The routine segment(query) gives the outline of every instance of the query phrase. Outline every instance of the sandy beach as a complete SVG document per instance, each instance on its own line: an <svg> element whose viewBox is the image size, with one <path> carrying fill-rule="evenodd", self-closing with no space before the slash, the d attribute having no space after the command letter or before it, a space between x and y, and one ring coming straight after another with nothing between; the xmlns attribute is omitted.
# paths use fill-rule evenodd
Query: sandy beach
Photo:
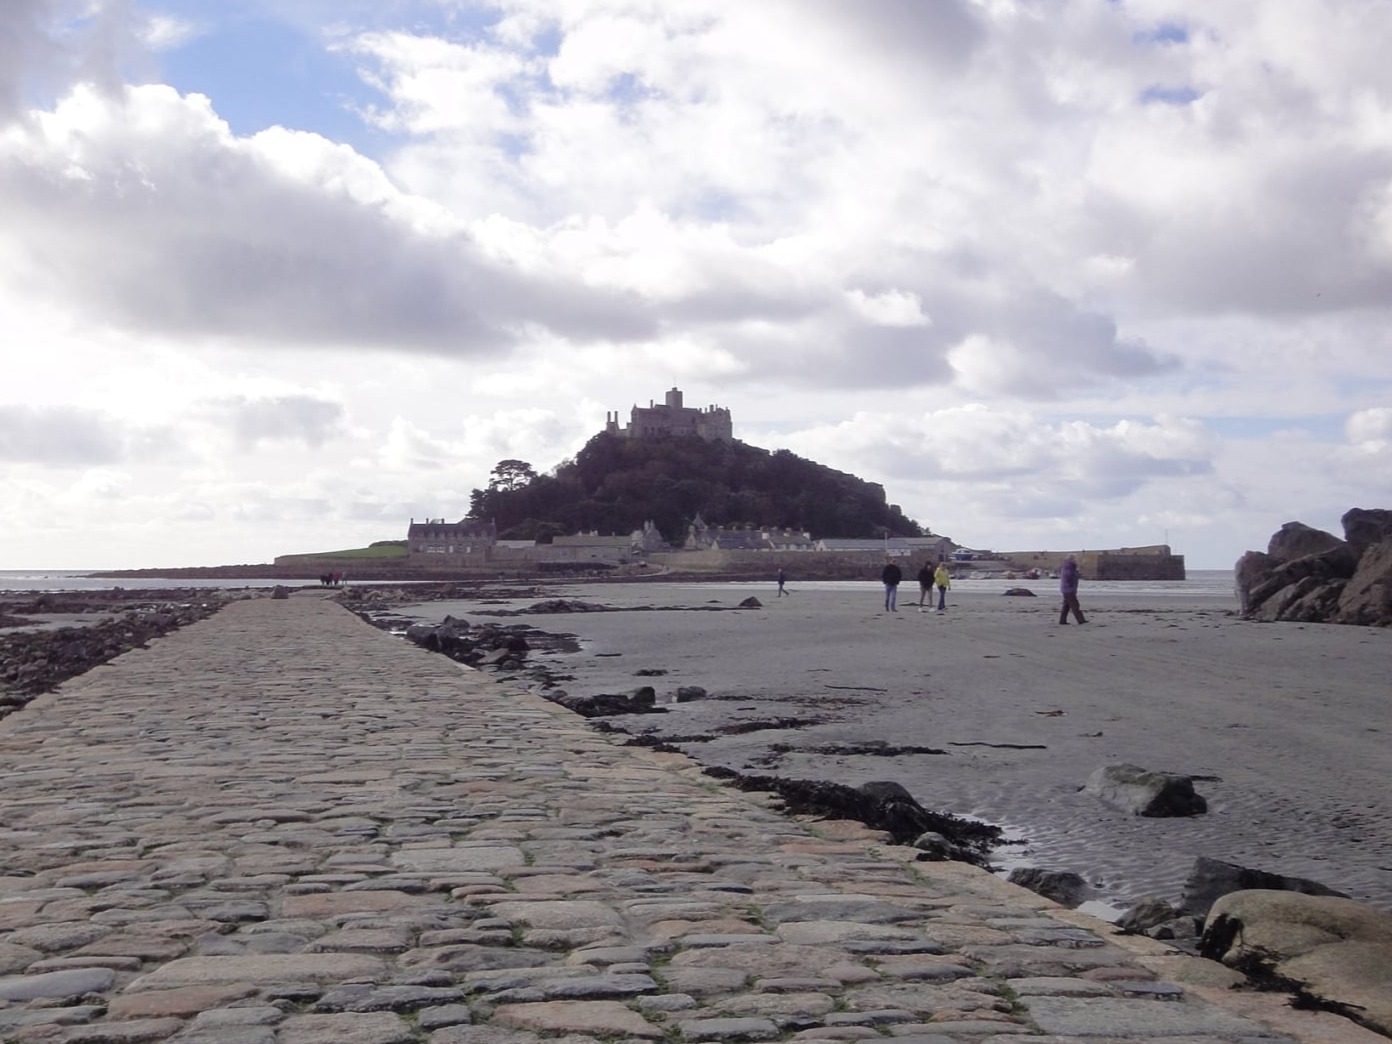
<svg viewBox="0 0 1392 1044"><path fill-rule="evenodd" d="M617 727L672 742L701 762L747 773L842 782L897 780L925 806L1006 826L1019 841L998 851L999 863L1076 871L1096 887L1092 910L1119 909L1148 894L1176 900L1196 856L1203 855L1273 872L1310 878L1392 910L1392 756L1387 735L1392 632L1372 628L1243 622L1227 595L1084 583L1085 626L1057 624L1058 599L1049 580L1027 584L1039 597L1005 597L1002 582L957 583L945 614L916 612L917 586L904 585L899 613L884 613L880 586L872 583L790 584L791 596L777 599L772 584L592 584L548 587L548 594L632 611L518 617L512 621L578 637L582 651L547 658L571 693L625 692L652 683L661 702L685 684L705 687L707 700L671 705L665 714L610 718ZM1124 815L1077 791L1095 768L1115 762L1192 775L1210 810L1198 818L1156 819ZM534 598L498 603L437 602L403 608L401 614L428 621L528 606ZM760 599L760 609L734 610L750 594Z"/></svg>

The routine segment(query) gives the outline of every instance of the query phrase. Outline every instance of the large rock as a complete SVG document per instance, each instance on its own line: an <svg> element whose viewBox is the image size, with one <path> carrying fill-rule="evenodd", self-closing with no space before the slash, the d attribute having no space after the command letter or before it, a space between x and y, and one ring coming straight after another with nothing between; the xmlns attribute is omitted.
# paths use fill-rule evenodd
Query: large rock
<svg viewBox="0 0 1392 1044"><path fill-rule="evenodd" d="M1346 540L1360 556L1368 547L1374 544L1392 541L1392 510L1353 508L1344 514L1341 520Z"/></svg>
<svg viewBox="0 0 1392 1044"><path fill-rule="evenodd" d="M1392 914L1345 898L1281 891L1251 890L1231 893L1213 904L1200 945L1203 954L1249 973L1262 973L1293 983L1315 999L1338 1006L1348 1017L1383 1034L1392 1034Z"/></svg>
<svg viewBox="0 0 1392 1044"><path fill-rule="evenodd" d="M1342 545L1344 541L1332 534L1297 521L1284 523L1268 541L1267 553L1278 561L1285 562L1322 553Z"/></svg>
<svg viewBox="0 0 1392 1044"><path fill-rule="evenodd" d="M1076 908L1086 899L1089 891L1086 881L1078 874L1070 871L1052 870L1035 867L1020 867L1011 871L1007 878L1010 883L1018 885L1069 908Z"/></svg>
<svg viewBox="0 0 1392 1044"><path fill-rule="evenodd" d="M1348 898L1345 894L1312 880L1281 875L1201 856L1197 858L1184 886L1181 913L1203 917L1219 899L1229 894L1247 890L1276 890L1315 895Z"/></svg>
<svg viewBox="0 0 1392 1044"><path fill-rule="evenodd" d="M1370 546L1363 552L1353 576L1341 589L1333 616L1334 621L1340 623L1385 626L1392 620L1392 539Z"/></svg>
<svg viewBox="0 0 1392 1044"><path fill-rule="evenodd" d="M1236 563L1236 590L1242 615L1258 621L1332 622L1384 626L1392 625L1392 510L1355 508L1343 515L1345 540L1298 522L1287 522L1271 538L1266 552L1247 551Z"/></svg>
<svg viewBox="0 0 1392 1044"><path fill-rule="evenodd" d="M1247 551L1240 557L1235 566L1235 586L1241 612L1245 615L1255 607L1251 595L1252 591L1267 579L1279 561L1265 552Z"/></svg>
<svg viewBox="0 0 1392 1044"><path fill-rule="evenodd" d="M1197 815L1207 811L1207 801L1194 791L1191 776L1151 771L1125 763L1104 766L1094 771L1081 790L1116 808L1143 817L1172 817Z"/></svg>

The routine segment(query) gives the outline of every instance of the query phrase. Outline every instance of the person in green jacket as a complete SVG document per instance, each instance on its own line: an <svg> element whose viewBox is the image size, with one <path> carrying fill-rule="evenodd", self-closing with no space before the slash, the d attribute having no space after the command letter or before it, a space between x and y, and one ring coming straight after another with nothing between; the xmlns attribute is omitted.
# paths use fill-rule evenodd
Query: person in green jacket
<svg viewBox="0 0 1392 1044"><path fill-rule="evenodd" d="M937 612L944 612L946 608L945 595L951 584L950 576L945 563L939 563L934 574L934 581L937 587L939 596Z"/></svg>

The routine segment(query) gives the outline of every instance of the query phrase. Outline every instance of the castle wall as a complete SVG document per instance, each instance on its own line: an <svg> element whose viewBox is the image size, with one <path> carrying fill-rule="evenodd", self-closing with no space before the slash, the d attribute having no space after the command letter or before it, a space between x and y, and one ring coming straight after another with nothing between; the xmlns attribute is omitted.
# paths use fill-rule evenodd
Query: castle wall
<svg viewBox="0 0 1392 1044"><path fill-rule="evenodd" d="M1033 569L1056 574L1070 553L1076 558L1081 578L1093 580L1182 580L1186 578L1184 557L1172 554L1169 545L1152 545L1143 547L1090 551L1015 551L1002 553L1000 557L1010 569L1021 571Z"/></svg>
<svg viewBox="0 0 1392 1044"><path fill-rule="evenodd" d="M878 579L885 562L885 555L880 550L823 552L801 551L785 552L737 549L698 551L685 550L650 554L647 559L651 566L681 572L724 574L739 573L755 577L773 576L781 566L793 576L812 575L826 579ZM925 561L935 561L929 554L918 554L910 557L896 558L895 562L903 570L905 583L911 583L914 575Z"/></svg>

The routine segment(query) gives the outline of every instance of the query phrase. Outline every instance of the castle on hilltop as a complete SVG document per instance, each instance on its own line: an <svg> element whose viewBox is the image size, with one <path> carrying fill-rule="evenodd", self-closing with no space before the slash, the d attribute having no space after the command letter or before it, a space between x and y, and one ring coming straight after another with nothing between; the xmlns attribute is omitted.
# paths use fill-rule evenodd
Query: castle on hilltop
<svg viewBox="0 0 1392 1044"><path fill-rule="evenodd" d="M674 386L666 394L664 403L659 405L650 400L649 408L632 406L629 425L620 427L618 411L606 412L606 432L633 438L648 438L666 435L694 435L709 441L733 441L730 409L711 405L705 408L692 408L683 406L683 393Z"/></svg>

